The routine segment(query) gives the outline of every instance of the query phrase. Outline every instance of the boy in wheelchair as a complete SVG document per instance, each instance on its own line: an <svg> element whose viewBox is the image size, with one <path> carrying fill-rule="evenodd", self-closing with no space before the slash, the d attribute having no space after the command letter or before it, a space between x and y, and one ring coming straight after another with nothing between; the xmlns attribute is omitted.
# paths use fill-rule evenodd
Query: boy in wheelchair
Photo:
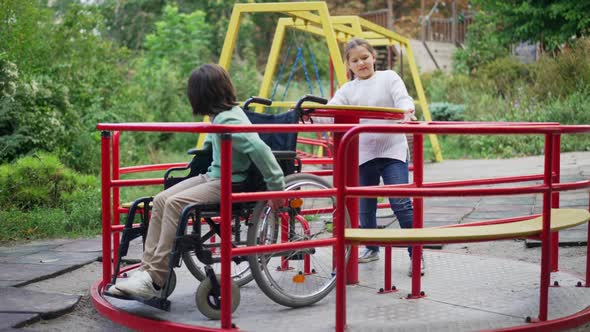
<svg viewBox="0 0 590 332"><path fill-rule="evenodd" d="M121 279L107 291L114 295L135 297L147 300L158 296L165 283L169 268L169 259L177 231L180 215L184 207L190 204L207 204L220 202L220 134L208 134L204 147L212 150L213 160L206 173L189 178L167 189L155 196L140 269L135 272L127 279ZM194 70L189 78L187 93L194 115L209 115L213 124L249 125L251 123L241 108L237 106L235 90L227 72L220 65L206 64ZM260 172L268 190L282 190L285 186L283 172L269 148L256 133L241 133L233 135L232 182L243 182L252 161ZM279 199L270 202L270 207L275 210L284 205L284 200Z"/></svg>

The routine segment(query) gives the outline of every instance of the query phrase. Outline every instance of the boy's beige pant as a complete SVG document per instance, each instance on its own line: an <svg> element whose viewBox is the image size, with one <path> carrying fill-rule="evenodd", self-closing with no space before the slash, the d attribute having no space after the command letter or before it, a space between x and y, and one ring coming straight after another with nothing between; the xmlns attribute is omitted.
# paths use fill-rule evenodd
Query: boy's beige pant
<svg viewBox="0 0 590 332"><path fill-rule="evenodd" d="M155 196L142 260L142 268L149 272L153 282L160 286L163 286L167 277L170 255L175 238L180 215L184 207L189 204L196 203L212 203L219 202L220 198L220 180L210 178L205 175L200 175L185 180L169 188Z"/></svg>

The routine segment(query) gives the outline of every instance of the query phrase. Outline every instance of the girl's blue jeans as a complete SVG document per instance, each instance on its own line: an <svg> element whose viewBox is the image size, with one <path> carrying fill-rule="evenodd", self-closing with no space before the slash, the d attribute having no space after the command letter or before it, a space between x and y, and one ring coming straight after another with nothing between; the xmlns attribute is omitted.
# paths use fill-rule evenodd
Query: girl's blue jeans
<svg viewBox="0 0 590 332"><path fill-rule="evenodd" d="M362 164L359 168L359 185L364 186L379 185L381 177L385 185L396 184L407 184L409 180L409 171L408 164L399 160L387 158L376 158ZM402 228L413 228L413 207L410 198L399 198L393 197L388 199L391 207ZM377 206L377 198L361 198L359 201L359 216L361 228L377 228L376 214ZM368 249L379 251L379 246L367 246ZM408 250L411 257L411 245Z"/></svg>

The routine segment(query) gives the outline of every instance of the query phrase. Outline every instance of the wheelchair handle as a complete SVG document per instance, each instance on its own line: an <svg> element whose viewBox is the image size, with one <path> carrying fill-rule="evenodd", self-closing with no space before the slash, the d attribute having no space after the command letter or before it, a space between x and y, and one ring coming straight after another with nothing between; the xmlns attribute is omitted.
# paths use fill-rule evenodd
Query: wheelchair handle
<svg viewBox="0 0 590 332"><path fill-rule="evenodd" d="M304 102L309 101L318 103L323 104L327 104L328 100L325 98L307 94L303 96L303 97L299 99L294 108L296 110L301 113L301 106Z"/></svg>
<svg viewBox="0 0 590 332"><path fill-rule="evenodd" d="M294 109L298 114L301 122L304 123L306 122L305 115L308 115L314 111L310 110L305 110L301 108L301 105L306 101L310 101L326 105L329 101L325 98L307 94L308 95L304 95L301 99L299 99L294 108ZM309 117L308 121L313 124L313 120Z"/></svg>
<svg viewBox="0 0 590 332"><path fill-rule="evenodd" d="M253 103L260 104L268 106L272 105L272 100L260 97L259 97L254 96L249 98L244 102L243 107L244 110L247 111L250 104Z"/></svg>

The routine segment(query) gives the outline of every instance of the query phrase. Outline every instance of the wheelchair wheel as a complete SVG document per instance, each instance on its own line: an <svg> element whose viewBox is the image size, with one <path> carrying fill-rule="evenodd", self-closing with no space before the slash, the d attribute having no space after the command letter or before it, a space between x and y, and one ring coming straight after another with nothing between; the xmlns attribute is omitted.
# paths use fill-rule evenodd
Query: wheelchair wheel
<svg viewBox="0 0 590 332"><path fill-rule="evenodd" d="M260 254L249 256L250 267L255 280L262 291L272 300L282 305L295 308L310 305L324 298L335 286L336 281L335 274L333 247L317 247L291 251ZM248 232L248 245L281 243L326 238L332 238L332 225L335 208L335 196L325 198L308 198L298 202L302 204L300 208L294 204L292 199L286 212L271 212L265 202L261 202L256 206L252 218L252 224ZM333 187L327 182L318 176L307 174L293 174L285 178L287 191L324 189ZM346 227L350 227L350 219L347 212L345 218ZM345 253L347 261L351 249L347 247Z"/></svg>
<svg viewBox="0 0 590 332"><path fill-rule="evenodd" d="M212 283L209 278L205 278L198 286L195 296L195 301L198 309L202 314L211 319L219 320L221 315L221 299L216 297L213 291ZM239 305L241 297L239 287L236 282L232 281L231 288L232 286L232 313L236 310ZM216 274L217 281L220 282L220 275Z"/></svg>
<svg viewBox="0 0 590 332"><path fill-rule="evenodd" d="M182 253L182 259L188 269L195 278L202 282L203 280L207 279L204 268L205 264L201 263L193 250ZM253 276L252 276L248 261L244 260L238 264L232 260L231 267L232 265L232 280L240 287L245 285L253 280ZM248 226L242 224L240 228L241 238L240 242L245 242ZM221 263L216 263L211 265L211 266L216 274L221 274ZM210 230L210 226L206 223L201 225L201 234L207 234ZM219 257L221 249L218 247L213 249L213 257ZM220 236L215 236L217 243L220 243ZM190 227L187 227L187 233L190 233Z"/></svg>

